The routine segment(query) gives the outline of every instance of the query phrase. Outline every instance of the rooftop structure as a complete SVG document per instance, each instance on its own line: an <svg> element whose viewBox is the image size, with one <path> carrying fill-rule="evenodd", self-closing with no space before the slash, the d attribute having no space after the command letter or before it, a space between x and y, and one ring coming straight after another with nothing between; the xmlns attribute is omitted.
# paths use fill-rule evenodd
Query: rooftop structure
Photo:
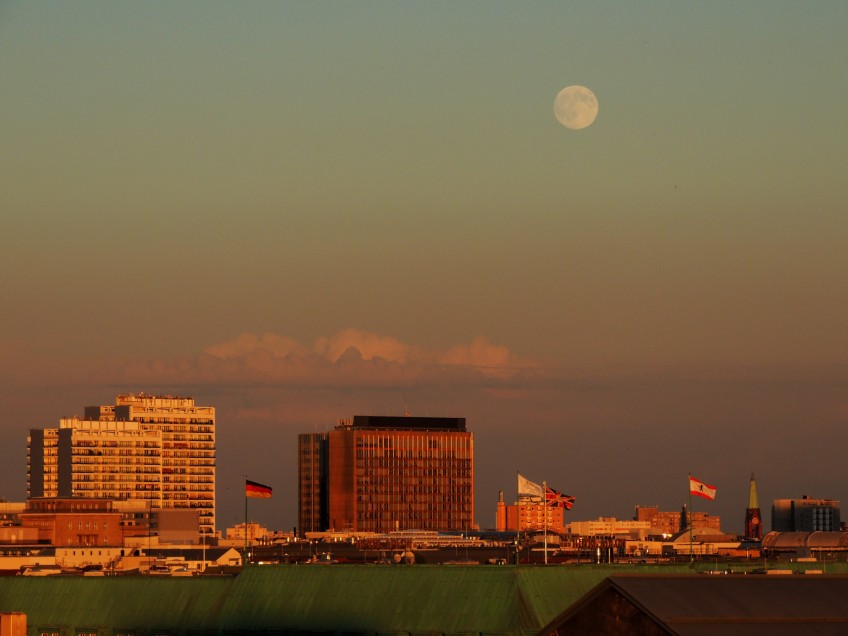
<svg viewBox="0 0 848 636"><path fill-rule="evenodd" d="M543 628L538 634L545 636L572 634L615 634L623 636L678 634L814 634L841 634L848 623L848 607L844 600L848 590L848 576L725 576L719 577L696 575L619 575L610 576Z"/></svg>
<svg viewBox="0 0 848 636"><path fill-rule="evenodd" d="M845 599L848 594L848 577L839 575L735 576L686 575L689 565L665 567L659 575L655 566L631 566L624 575L620 566L554 567L474 566L381 567L304 565L296 567L248 566L237 576L191 577L124 576L120 577L7 577L0 588L0 612L23 611L36 633L48 627L59 634L102 633L201 633L213 636L241 633L402 634L554 634L558 633L639 634L756 634L843 633L848 620ZM192 554L191 559L212 556ZM583 631L574 627L588 625Z"/></svg>

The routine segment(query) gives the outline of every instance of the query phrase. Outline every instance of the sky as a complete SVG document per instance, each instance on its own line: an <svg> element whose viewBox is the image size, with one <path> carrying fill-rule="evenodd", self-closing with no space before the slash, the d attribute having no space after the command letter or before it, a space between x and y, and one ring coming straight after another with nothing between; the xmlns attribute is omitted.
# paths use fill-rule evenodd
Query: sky
<svg viewBox="0 0 848 636"><path fill-rule="evenodd" d="M718 487L716 502L695 501L695 509L721 515L724 531L742 532L751 471L755 472L766 522L772 499L808 495L848 501L842 470L848 442L848 160L847 5L843 2L536 2L27 2L2 0L0 12L0 497L22 501L26 492L26 434L128 392L188 395L218 411L218 527L243 521L243 476L274 487L274 499L251 505L250 518L276 530L296 526L296 435L331 429L340 417L393 414L465 417L476 442L476 519L482 528L493 526L499 490L514 500L517 472L577 497L572 520L633 516L635 504L676 510L687 501L688 473ZM586 85L598 97L599 115L588 129L568 130L553 116L555 95L569 85Z"/></svg>

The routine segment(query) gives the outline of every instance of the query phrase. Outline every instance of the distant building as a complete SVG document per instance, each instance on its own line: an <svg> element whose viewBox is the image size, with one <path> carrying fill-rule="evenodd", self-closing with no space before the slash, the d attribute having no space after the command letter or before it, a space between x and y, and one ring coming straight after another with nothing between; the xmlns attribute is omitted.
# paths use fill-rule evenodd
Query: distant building
<svg viewBox="0 0 848 636"><path fill-rule="evenodd" d="M775 499L772 508L772 532L814 532L818 531L835 532L841 529L839 500L809 498L806 494L800 499Z"/></svg>
<svg viewBox="0 0 848 636"><path fill-rule="evenodd" d="M500 490L496 513L496 530L500 532L532 531L545 530L561 534L566 532L564 509L563 507L548 506L541 502L535 501L528 497L520 497L516 503L509 505L505 503L502 490Z"/></svg>
<svg viewBox="0 0 848 636"><path fill-rule="evenodd" d="M25 502L9 502L4 500L0 500L0 527L10 526L18 523L18 515L25 510L26 506Z"/></svg>
<svg viewBox="0 0 848 636"><path fill-rule="evenodd" d="M243 543L246 541L252 543L256 541L264 542L271 534L268 529L255 522L250 522L245 525L245 523L240 523L225 529L225 539L232 541L239 541Z"/></svg>
<svg viewBox="0 0 848 636"><path fill-rule="evenodd" d="M633 520L640 521L648 521L650 525L650 534L656 536L673 536L687 529L689 524L688 520L687 507L684 505L680 512L666 512L660 511L658 506L636 506L636 514ZM694 528L702 528L714 530L720 533L720 517L704 512L692 512L692 524Z"/></svg>
<svg viewBox="0 0 848 636"><path fill-rule="evenodd" d="M31 498L24 509L17 515L21 528L37 528L37 542L58 547L65 546L122 546L129 537L156 537L159 544L199 544L199 510L165 509L150 510L137 502L117 501L108 498L96 499L78 497L52 498Z"/></svg>
<svg viewBox="0 0 848 636"><path fill-rule="evenodd" d="M37 498L29 500L27 509L19 515L22 528L37 528L39 543L55 546L94 547L121 546L123 542L121 523L121 514L112 510L112 500L104 499L58 498Z"/></svg>
<svg viewBox="0 0 848 636"><path fill-rule="evenodd" d="M32 429L28 437L27 490L29 498L76 497L139 501L151 510L165 509L192 510L199 512L202 532L212 534L215 529L215 408L195 405L194 398L137 394L126 394L117 396L115 405L85 407L84 419L73 418L61 419L58 428Z"/></svg>
<svg viewBox="0 0 848 636"><path fill-rule="evenodd" d="M389 532L395 530L467 531L474 528L474 463L473 434L466 430L465 418L366 416L356 416L351 420L343 420L330 432L298 435L298 521L300 533L331 530L348 530L356 532Z"/></svg>
<svg viewBox="0 0 848 636"><path fill-rule="evenodd" d="M789 559L800 558L813 558L819 560L845 560L848 549L848 532L826 531L804 532L781 532L771 531L762 538L762 550L768 557Z"/></svg>
<svg viewBox="0 0 848 636"><path fill-rule="evenodd" d="M575 521L568 524L567 529L570 534L584 536L623 536L635 539L643 539L650 535L651 527L649 521L625 520L619 520L614 517L600 517L596 520L586 521Z"/></svg>

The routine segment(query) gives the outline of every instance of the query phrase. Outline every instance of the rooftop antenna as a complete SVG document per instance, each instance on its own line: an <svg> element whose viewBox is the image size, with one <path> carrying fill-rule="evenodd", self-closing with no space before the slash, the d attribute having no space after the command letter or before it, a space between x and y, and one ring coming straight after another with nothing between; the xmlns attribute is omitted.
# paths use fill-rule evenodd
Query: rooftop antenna
<svg viewBox="0 0 848 636"><path fill-rule="evenodd" d="M404 408L403 411L404 417L411 417L412 415L408 408L408 405L406 396L404 396L403 399Z"/></svg>

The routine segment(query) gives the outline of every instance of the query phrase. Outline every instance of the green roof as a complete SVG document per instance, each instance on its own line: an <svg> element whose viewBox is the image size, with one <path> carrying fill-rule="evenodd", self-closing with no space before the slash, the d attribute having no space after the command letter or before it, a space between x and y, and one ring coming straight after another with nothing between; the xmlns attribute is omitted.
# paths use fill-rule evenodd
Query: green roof
<svg viewBox="0 0 848 636"><path fill-rule="evenodd" d="M373 634L396 633L484 634L533 634L611 573L660 570L651 566L429 566L345 565L309 565L250 566L234 577L169 577L147 576L63 577L0 577L0 612L26 612L29 632L36 635L43 628L61 628L64 636L84 628L97 628L102 636L109 636L112 630L135 630L138 636L166 630L173 636L193 630L208 630L218 633L237 631L283 631ZM662 572L686 570L663 567Z"/></svg>

